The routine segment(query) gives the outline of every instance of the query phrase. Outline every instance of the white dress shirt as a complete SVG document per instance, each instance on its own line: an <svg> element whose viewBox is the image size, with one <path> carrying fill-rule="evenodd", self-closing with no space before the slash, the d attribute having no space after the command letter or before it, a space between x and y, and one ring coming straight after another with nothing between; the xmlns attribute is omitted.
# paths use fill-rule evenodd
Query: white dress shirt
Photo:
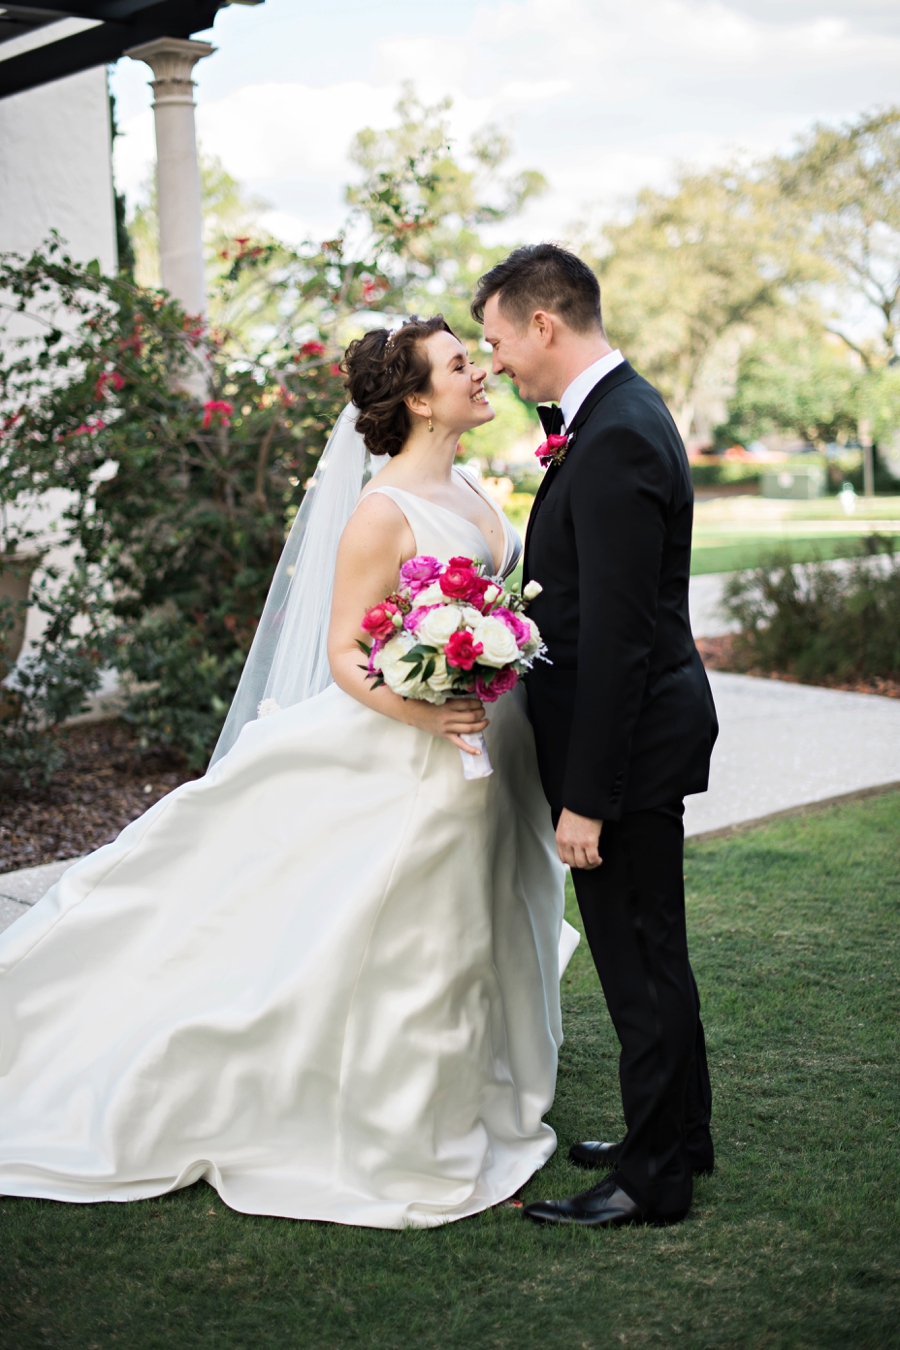
<svg viewBox="0 0 900 1350"><path fill-rule="evenodd" d="M575 378L566 389L558 401L566 428L570 427L583 402L596 385L624 361L621 350L615 349L591 365Z"/></svg>

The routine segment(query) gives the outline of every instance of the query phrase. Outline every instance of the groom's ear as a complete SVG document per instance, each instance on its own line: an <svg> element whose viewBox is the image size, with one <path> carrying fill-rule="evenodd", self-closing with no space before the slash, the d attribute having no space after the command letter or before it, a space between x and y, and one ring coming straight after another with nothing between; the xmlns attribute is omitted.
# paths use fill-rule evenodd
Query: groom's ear
<svg viewBox="0 0 900 1350"><path fill-rule="evenodd" d="M552 315L545 311L539 310L532 315L530 325L532 335L542 347L548 347L552 342L557 321Z"/></svg>

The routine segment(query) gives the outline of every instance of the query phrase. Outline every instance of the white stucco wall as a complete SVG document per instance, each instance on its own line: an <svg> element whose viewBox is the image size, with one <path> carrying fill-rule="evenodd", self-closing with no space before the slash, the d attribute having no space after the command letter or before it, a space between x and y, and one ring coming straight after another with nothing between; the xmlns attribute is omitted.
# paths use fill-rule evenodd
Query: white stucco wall
<svg viewBox="0 0 900 1350"><path fill-rule="evenodd" d="M0 251L31 252L54 227L67 243L72 256L83 262L97 257L104 271L114 272L117 262L106 68L102 66L0 100Z"/></svg>
<svg viewBox="0 0 900 1350"><path fill-rule="evenodd" d="M118 267L111 161L110 126L106 68L102 66L0 100L0 252L13 251L26 255L42 244L51 229L57 229L71 256L84 263L96 258L105 272L112 273ZM67 569L68 552L56 545L59 518L68 494L55 489L12 515L40 528L47 562ZM0 341L33 332L33 326L25 317L0 313ZM0 46L0 59L28 46L38 46L58 24ZM28 614L24 655L38 637L46 621L33 609ZM89 26L66 20L66 30Z"/></svg>

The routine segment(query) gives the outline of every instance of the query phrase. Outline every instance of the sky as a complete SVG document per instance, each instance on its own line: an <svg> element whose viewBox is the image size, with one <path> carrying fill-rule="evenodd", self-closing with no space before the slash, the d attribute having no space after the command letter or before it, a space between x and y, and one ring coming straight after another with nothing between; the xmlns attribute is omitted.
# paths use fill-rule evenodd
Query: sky
<svg viewBox="0 0 900 1350"><path fill-rule="evenodd" d="M203 150L217 155L231 174L270 205L264 224L290 241L330 237L346 215L342 188L355 174L346 152L357 129L390 125L403 81L411 80L426 103L452 94L451 128L456 150L463 153L474 130L488 123L498 123L515 144L510 168L539 168L550 190L504 227L509 240L565 239L578 222L627 209L627 202L642 186L667 187L681 165L705 167L743 153L755 157L786 149L816 121L836 124L900 101L900 0L451 0L268 0L257 6L234 5L220 12L213 31L198 35L219 49L195 67L198 136ZM123 57L111 76L121 131L114 155L117 184L133 205L146 192L154 155L149 69Z"/></svg>

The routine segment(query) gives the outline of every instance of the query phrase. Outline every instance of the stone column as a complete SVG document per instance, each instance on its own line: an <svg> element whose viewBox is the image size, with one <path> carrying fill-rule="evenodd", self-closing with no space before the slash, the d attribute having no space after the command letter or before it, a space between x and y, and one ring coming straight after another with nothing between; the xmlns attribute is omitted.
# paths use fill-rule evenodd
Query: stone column
<svg viewBox="0 0 900 1350"><path fill-rule="evenodd" d="M217 48L205 42L170 38L161 38L126 51L124 55L146 62L153 71L154 110L157 151L157 184L161 275L163 286L181 303L189 315L206 315L206 299L203 254L199 171L195 130L192 70L197 61L212 54Z"/></svg>

